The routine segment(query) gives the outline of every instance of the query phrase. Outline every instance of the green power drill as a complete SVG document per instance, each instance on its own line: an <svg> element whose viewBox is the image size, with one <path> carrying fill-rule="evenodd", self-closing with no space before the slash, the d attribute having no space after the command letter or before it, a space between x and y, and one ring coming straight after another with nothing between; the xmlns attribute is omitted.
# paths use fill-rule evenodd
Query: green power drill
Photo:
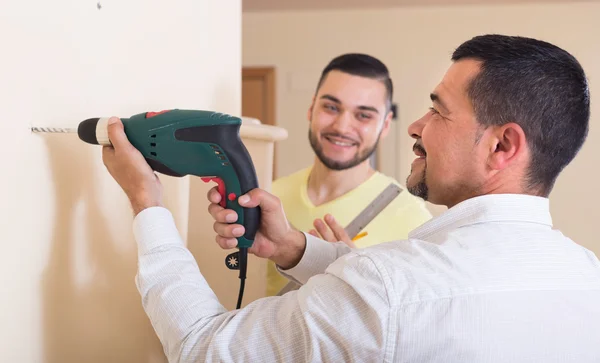
<svg viewBox="0 0 600 363"><path fill-rule="evenodd" d="M181 177L188 175L198 176L205 182L216 181L221 198L221 206L238 212L238 222L245 227L245 234L238 238L238 251L226 256L225 261L227 268L239 270L240 286L237 308L241 307L247 267L247 253L253 242L260 223L260 208L243 208L237 202L238 197L258 187L256 172L251 158L239 135L241 119L222 113L209 111L172 109L158 112L148 112L121 119L128 139L141 153L154 171L170 176ZM98 145L110 145L107 127L108 118L90 118L80 123L77 130L80 139L85 142Z"/></svg>

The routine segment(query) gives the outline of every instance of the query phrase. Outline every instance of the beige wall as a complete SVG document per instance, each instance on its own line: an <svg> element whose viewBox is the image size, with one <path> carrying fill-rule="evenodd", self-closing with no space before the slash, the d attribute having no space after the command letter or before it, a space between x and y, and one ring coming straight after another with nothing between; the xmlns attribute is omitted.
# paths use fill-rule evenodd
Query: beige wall
<svg viewBox="0 0 600 363"><path fill-rule="evenodd" d="M243 15L243 65L275 65L277 72L277 123L290 131L290 138L278 146L278 170L282 176L312 163L312 153L308 142L306 113L320 72L330 59L344 52L365 52L377 56L389 66L395 83L395 100L399 108L399 119L382 148L383 171L398 178L402 183L406 179L413 157L411 147L413 143L406 133L408 124L422 115L430 104L428 96L447 68L452 50L462 42L477 34L494 32L543 38L566 48L582 62L590 79L592 98L600 97L600 46L598 41L600 4L586 3L570 3L555 5L433 7L343 11L248 13ZM555 225L578 242L600 254L600 243L597 238L595 224L600 218L600 195L595 190L600 173L596 168L600 161L600 131L596 128L600 102L592 102L591 132L587 144L574 162L565 170L551 197ZM436 215L445 208L431 207Z"/></svg>
<svg viewBox="0 0 600 363"><path fill-rule="evenodd" d="M102 165L100 148L79 142L76 135L40 135L30 133L29 126L75 126L83 119L114 114L126 117L136 113L177 107L215 110L236 114L240 112L241 0L202 1L186 0L171 3L151 1L100 1L102 8L98 10L96 1L33 1L8 0L3 3L0 15L0 35L3 52L0 62L0 92L3 169L0 181L2 190L0 271L2 291L0 301L0 362L86 363L103 362L164 362L162 349L143 311L134 282L136 267L136 249L131 230L131 212L124 195ZM168 205L172 210L184 237L187 229L189 180L163 177Z"/></svg>

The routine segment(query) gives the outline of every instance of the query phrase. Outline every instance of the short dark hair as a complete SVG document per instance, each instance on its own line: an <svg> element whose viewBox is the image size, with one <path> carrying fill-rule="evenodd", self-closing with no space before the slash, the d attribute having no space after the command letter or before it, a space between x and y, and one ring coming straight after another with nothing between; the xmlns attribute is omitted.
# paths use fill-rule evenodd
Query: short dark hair
<svg viewBox="0 0 600 363"><path fill-rule="evenodd" d="M358 76L375 79L383 82L386 88L387 93L386 106L388 111L391 110L393 95L393 84L388 69L383 62L372 56L360 53L347 53L334 58L324 69L321 74L316 90L320 88L325 78L329 72L336 70L353 75Z"/></svg>
<svg viewBox="0 0 600 363"><path fill-rule="evenodd" d="M537 191L545 196L549 195L559 174L574 158L582 146L588 134L590 113L590 96L587 78L579 62L568 52L550 43L525 37L491 34L472 38L458 47L452 55L452 62L464 59L473 59L481 62L481 70L470 83L468 91L478 122L484 126L500 125L515 121L524 131L532 154L525 187Z"/></svg>

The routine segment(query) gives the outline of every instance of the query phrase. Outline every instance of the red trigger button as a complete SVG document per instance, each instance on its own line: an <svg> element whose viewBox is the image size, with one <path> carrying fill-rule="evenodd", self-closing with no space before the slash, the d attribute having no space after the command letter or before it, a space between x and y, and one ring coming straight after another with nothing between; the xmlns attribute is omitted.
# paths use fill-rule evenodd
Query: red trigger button
<svg viewBox="0 0 600 363"><path fill-rule="evenodd" d="M211 181L215 181L216 182L218 187L218 191L221 196L221 200L219 204L224 208L226 207L226 202L225 185L224 181L220 178L216 177L201 177L201 180L206 183L207 183Z"/></svg>
<svg viewBox="0 0 600 363"><path fill-rule="evenodd" d="M231 201L234 201L236 199L236 195L235 193L231 193L228 195L228 199Z"/></svg>
<svg viewBox="0 0 600 363"><path fill-rule="evenodd" d="M163 111L155 112L147 112L145 116L146 118L150 118L170 111L171 110L161 110Z"/></svg>

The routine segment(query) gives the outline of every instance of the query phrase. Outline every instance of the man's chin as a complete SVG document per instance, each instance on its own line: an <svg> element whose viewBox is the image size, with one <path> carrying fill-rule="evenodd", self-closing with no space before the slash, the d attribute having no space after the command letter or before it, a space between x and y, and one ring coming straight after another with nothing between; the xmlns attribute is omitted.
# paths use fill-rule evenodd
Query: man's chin
<svg viewBox="0 0 600 363"><path fill-rule="evenodd" d="M342 159L340 158L331 158L321 152L316 152L319 159L328 169L338 171L346 170L352 168L356 166L364 161L364 159L359 157L358 155L354 155L354 157Z"/></svg>
<svg viewBox="0 0 600 363"><path fill-rule="evenodd" d="M409 193L426 201L428 200L428 188L423 174L420 178L414 173L412 173L407 177L406 186Z"/></svg>
<svg viewBox="0 0 600 363"><path fill-rule="evenodd" d="M357 165L356 163L342 162L338 162L330 160L329 160L325 162L322 161L325 166L329 169L335 171L342 171L353 168L353 167Z"/></svg>
<svg viewBox="0 0 600 363"><path fill-rule="evenodd" d="M407 188L410 188L408 189L415 187L419 182L423 180L422 174L421 176L416 176L414 171L410 171L412 172L407 176L406 183L405 183Z"/></svg>

